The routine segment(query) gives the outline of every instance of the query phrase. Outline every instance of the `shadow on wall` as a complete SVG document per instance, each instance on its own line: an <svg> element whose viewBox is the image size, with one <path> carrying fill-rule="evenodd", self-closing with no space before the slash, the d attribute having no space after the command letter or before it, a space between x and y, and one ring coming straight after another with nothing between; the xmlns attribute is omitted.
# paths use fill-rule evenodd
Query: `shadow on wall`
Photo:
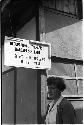
<svg viewBox="0 0 84 125"><path fill-rule="evenodd" d="M75 109L76 113L76 117L77 121L76 119L76 124L83 124L83 109L81 108L77 109Z"/></svg>
<svg viewBox="0 0 84 125"><path fill-rule="evenodd" d="M53 11L45 10L45 20L46 18L45 23L45 29L46 33L53 32L55 30L68 26L73 24L79 21L78 19L63 15L64 14L56 13L58 12L51 10Z"/></svg>

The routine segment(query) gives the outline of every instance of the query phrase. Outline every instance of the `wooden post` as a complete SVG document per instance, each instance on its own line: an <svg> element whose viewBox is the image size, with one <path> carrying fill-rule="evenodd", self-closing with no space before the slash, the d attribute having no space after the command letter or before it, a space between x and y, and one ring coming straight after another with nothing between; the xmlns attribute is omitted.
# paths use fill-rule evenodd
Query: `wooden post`
<svg viewBox="0 0 84 125"><path fill-rule="evenodd" d="M47 89L46 90L47 86L47 77L46 70L42 70L41 73L41 113L42 119L45 115L46 111L46 98L47 96L46 97L47 93L46 95ZM45 17L44 8L40 6L39 9L39 30L40 40L41 42L45 42Z"/></svg>
<svg viewBox="0 0 84 125"><path fill-rule="evenodd" d="M41 87L39 88L38 86L38 89L40 89L40 93L37 93L39 92L39 91L36 93L41 95L40 96L41 98L40 99L41 103L40 101L41 105L40 104L41 108L41 125L44 121L44 117L46 113L46 101L47 97L46 99L47 95L46 97L47 93L46 95L47 89L47 78L46 69L42 70L38 70L37 73L37 79L39 79L39 78L38 78L40 74L40 80L38 81L41 83L36 83L40 85L37 85ZM36 14L36 40L41 42L45 42L45 19L44 8L42 6L38 6L38 8ZM38 95L37 96L37 98L39 98ZM39 106L38 104L37 107Z"/></svg>
<svg viewBox="0 0 84 125"><path fill-rule="evenodd" d="M47 79L46 70L43 70L41 73L41 111L42 123L44 123L45 113L46 115L47 102L47 92L46 94L47 90Z"/></svg>
<svg viewBox="0 0 84 125"><path fill-rule="evenodd" d="M44 8L40 6L39 9L39 27L40 39L41 42L45 42L45 17Z"/></svg>

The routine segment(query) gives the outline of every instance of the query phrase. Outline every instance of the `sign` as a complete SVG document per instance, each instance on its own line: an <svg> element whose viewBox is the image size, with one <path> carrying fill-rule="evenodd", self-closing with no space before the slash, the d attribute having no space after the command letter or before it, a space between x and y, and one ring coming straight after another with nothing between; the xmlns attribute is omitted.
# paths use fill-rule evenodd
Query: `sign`
<svg viewBox="0 0 84 125"><path fill-rule="evenodd" d="M7 37L6 35L5 39L4 48L4 65L9 66L22 67L36 69L50 69L51 67L51 45L48 43L44 43L37 41L32 40L28 40L17 38Z"/></svg>

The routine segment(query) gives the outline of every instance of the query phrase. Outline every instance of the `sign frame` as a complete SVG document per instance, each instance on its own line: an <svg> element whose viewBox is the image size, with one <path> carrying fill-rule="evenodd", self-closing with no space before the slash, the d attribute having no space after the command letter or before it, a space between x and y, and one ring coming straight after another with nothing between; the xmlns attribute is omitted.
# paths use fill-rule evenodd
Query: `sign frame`
<svg viewBox="0 0 84 125"><path fill-rule="evenodd" d="M10 37L5 36L4 51L4 65L8 66L17 67L31 68L34 69L50 69L51 67L51 44L49 43L42 42L38 41L30 40L23 39ZM10 56L11 53L11 56L13 55L14 56L12 52L10 53L10 50L11 48L10 47L10 43L12 43L12 41L15 45L16 48L17 43L21 45L19 46L21 47L22 42L25 42L23 43L24 45L27 41L28 42L27 45L30 45L26 47L28 48L30 46L32 49L34 45L34 48L35 46L34 51L36 49L37 51L37 48L41 46L42 47L44 48L44 52L46 47L47 47L47 53L47 57L45 57L46 54L44 54L45 59L44 61L46 61L44 63L43 60L40 59L40 64L39 65L41 66L36 66L32 67L34 66L29 66L29 67L24 65L24 66L18 63L18 65L14 64L16 65L13 64L13 66L10 61L10 60L12 57L10 57L9 60L10 64L9 62L8 64L7 57L6 58L7 54ZM39 49L40 56L38 53L38 55L36 54L38 56L39 59L41 55L42 58L43 55L42 54L43 50L41 49L42 50ZM17 51L19 52L16 54L20 55L18 54L22 52L21 51ZM30 57L34 58L33 57L35 54L35 53ZM10 49L8 51L8 47L7 49L8 46ZM15 46L13 44L12 48ZM27 56L29 56L28 53L27 54L26 52ZM47 59L49 61L46 62ZM46 64L48 62L50 64ZM14 51L13 49L14 53L16 50ZM9 53L6 52L9 51L9 52ZM43 65L45 66L43 67L42 65ZM22 49L22 48L18 48L21 49ZM33 54L33 49L32 52ZM33 60L32 63L33 65ZM45 63L45 65L44 64Z"/></svg>

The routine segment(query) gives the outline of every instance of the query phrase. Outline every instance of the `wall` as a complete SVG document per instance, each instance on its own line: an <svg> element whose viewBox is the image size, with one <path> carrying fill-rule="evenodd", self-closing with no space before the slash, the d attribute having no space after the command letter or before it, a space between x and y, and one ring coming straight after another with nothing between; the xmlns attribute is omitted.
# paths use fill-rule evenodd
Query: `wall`
<svg viewBox="0 0 84 125"><path fill-rule="evenodd" d="M49 11L45 10L45 21L46 29L45 42L51 43L51 52L52 56L54 56L64 58L72 59L79 60L83 60L83 37L82 39L83 34L82 25L82 20L78 21L78 19L66 16L67 15L58 14L58 13L53 11ZM62 62L57 63L53 63L52 61L51 66L52 64L50 72L49 70L48 73L49 75L53 75L66 76L74 77L74 67L70 64L65 64L65 66L64 67L64 62L63 64L59 64ZM76 123L78 124L82 124L83 118L83 102L79 100L80 101L73 99L73 101L71 101L76 111L77 119ZM69 80L70 81L66 83L69 89L68 88L66 92L65 90L65 94L68 95L68 94L71 95L75 96L77 94L76 91L76 85L72 83L77 83ZM64 59L61 61L63 62ZM55 60L56 62L58 61L56 60ZM68 90L71 89L70 91ZM82 90L81 88L80 90ZM80 70L79 71L80 73Z"/></svg>
<svg viewBox="0 0 84 125"><path fill-rule="evenodd" d="M48 72L49 75L64 76L76 77L75 76L74 65L69 62L67 62L68 64L65 63L64 58L79 60L83 60L83 37L82 23L84 23L80 20L79 22L78 19L77 19L63 15L59 14L56 12L45 11L46 25L46 32L45 41L51 43L51 50L52 56L60 57L62 58L59 63L51 63L51 70L49 71ZM74 80L72 83L72 80L70 85L70 79L69 82L67 82L66 82L69 87L67 87L71 89L72 90L65 91L66 95L70 94L71 95L75 95L77 90L76 87L76 83ZM82 65L76 65L77 73L76 73L77 75L76 76L82 77L83 75L83 70ZM82 87L79 87L79 95L81 89L81 95L82 93ZM80 84L78 83L79 86L82 86L81 81ZM55 60L56 62L58 61L56 60ZM74 87L72 86L75 85ZM61 62L62 60L62 64Z"/></svg>
<svg viewBox="0 0 84 125"><path fill-rule="evenodd" d="M37 123L37 71L32 69L18 68L17 71L17 90L16 88L17 94L16 111L16 123L18 124L22 123L20 124L33 124ZM22 27L17 33L16 37L21 38L27 39L30 40L28 39L36 40L36 31L35 18L33 18L33 19Z"/></svg>
<svg viewBox="0 0 84 125"><path fill-rule="evenodd" d="M2 122L4 123L13 124L14 122L14 80L16 80L16 123L29 124L29 123L34 124L32 123L37 123L37 72L36 70L21 68L17 68L17 72L16 76L17 78L18 79L14 78L14 73L15 72L11 71L7 73L3 74L2 79L2 105L3 103L2 112ZM27 39L30 40L28 39L36 40L36 29L35 18L32 19L32 20L25 25L17 32L16 37ZM9 70L11 67L4 66L4 46L2 46L2 72Z"/></svg>
<svg viewBox="0 0 84 125"><path fill-rule="evenodd" d="M29 41L29 39L36 40L36 30L35 23L35 19L32 19L32 20L23 26L17 33L17 37L24 39L28 39ZM5 66L4 63L4 46L2 46L2 72L3 72L12 68L12 67Z"/></svg>
<svg viewBox="0 0 84 125"><path fill-rule="evenodd" d="M82 21L78 21L77 19L65 16L60 14L48 12L46 10L45 14L46 22L46 32L45 41L51 43L52 47L52 56L55 56L65 58L73 59L82 60L83 58L83 50L82 45L83 47L82 30Z"/></svg>
<svg viewBox="0 0 84 125"><path fill-rule="evenodd" d="M34 18L31 20L20 29L17 33L17 37L24 39L32 40L36 40L36 31L35 18Z"/></svg>
<svg viewBox="0 0 84 125"><path fill-rule="evenodd" d="M32 124L37 123L37 74L36 70L22 68L18 68L20 69L17 69L17 94L16 109L16 123L18 124L22 123L20 124L29 124L27 123Z"/></svg>
<svg viewBox="0 0 84 125"><path fill-rule="evenodd" d="M14 122L14 70L11 71L2 75L2 123L4 124L8 123L6 124L13 124Z"/></svg>
<svg viewBox="0 0 84 125"><path fill-rule="evenodd" d="M11 67L4 66L4 46L1 46L1 38L0 40L0 69L1 67L0 72L0 84L1 82L0 86L1 92L0 91L1 95L0 97L1 103L0 103L2 106L2 110L0 108L0 111L2 111L1 113L2 117L2 123L4 124L8 123L6 124L14 124L14 70L10 70L10 72L6 73L1 75L1 69L3 74L4 71L8 71L7 70L11 69ZM1 22L0 24L0 39L1 37ZM0 14L0 18L1 20L1 16ZM1 78L2 76L2 80Z"/></svg>
<svg viewBox="0 0 84 125"><path fill-rule="evenodd" d="M79 20L74 17L72 17L66 14L63 14L59 12L57 12L53 10L45 9L45 27L46 33L52 32L58 29L60 29L67 26L71 25L77 22L79 22L77 21Z"/></svg>

